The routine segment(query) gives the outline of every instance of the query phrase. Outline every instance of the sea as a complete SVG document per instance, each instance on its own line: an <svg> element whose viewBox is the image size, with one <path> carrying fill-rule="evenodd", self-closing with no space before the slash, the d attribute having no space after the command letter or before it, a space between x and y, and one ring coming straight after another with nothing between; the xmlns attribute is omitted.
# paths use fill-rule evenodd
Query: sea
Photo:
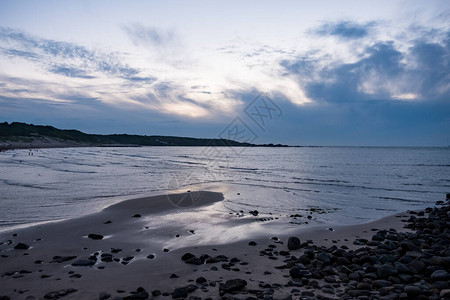
<svg viewBox="0 0 450 300"><path fill-rule="evenodd" d="M284 148L254 147L90 147L49 149L15 150L0 152L0 231L39 223L77 217L96 212L119 201L151 195L166 194L176 191L218 190L223 192L225 198L221 205L224 212L236 214L257 210L261 218L270 216L292 221L292 214L305 215L312 211L316 212L314 222L325 224L355 224L367 222L403 211L420 209L435 205L435 201L444 200L450 191L450 148L392 147L288 147Z"/></svg>

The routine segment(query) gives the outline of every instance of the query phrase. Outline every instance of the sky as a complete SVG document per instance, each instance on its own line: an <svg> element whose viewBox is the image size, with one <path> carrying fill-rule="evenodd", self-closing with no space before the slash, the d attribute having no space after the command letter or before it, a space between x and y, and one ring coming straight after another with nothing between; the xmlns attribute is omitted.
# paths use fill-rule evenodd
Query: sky
<svg viewBox="0 0 450 300"><path fill-rule="evenodd" d="M89 133L118 133L223 138L260 143L279 143L293 145L367 146L450 146L450 1L228 1L210 0L174 1L57 1L41 1L1 0L0 5L0 121L14 121L53 126L64 129L76 129Z"/></svg>

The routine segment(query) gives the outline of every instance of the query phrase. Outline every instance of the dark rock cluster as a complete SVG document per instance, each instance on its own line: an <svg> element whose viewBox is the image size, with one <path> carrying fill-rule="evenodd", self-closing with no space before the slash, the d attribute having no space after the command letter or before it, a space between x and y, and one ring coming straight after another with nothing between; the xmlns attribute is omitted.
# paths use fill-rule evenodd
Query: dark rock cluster
<svg viewBox="0 0 450 300"><path fill-rule="evenodd" d="M355 250L348 250L334 246L327 248L323 247L307 246L301 256L286 256L285 264L277 268L288 269L291 281L287 284L297 288L296 294L306 298L327 298L326 293L331 298L350 299L450 299L450 206L441 206L418 212L410 212L410 216L405 227L415 232L400 233L393 229L376 231L370 240L358 239L353 244L365 246Z"/></svg>

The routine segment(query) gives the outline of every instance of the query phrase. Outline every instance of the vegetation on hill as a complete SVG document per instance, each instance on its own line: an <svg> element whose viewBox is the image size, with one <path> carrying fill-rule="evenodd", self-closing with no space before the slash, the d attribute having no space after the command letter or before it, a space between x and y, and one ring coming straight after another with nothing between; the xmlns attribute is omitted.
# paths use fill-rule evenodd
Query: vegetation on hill
<svg viewBox="0 0 450 300"><path fill-rule="evenodd" d="M284 145L256 145L248 143L242 143L231 140L182 137L170 136L151 136L139 135L117 134L106 135L92 134L87 134L77 130L63 130L50 126L45 126L21 123L17 122L9 123L5 122L0 124L0 140L5 141L26 141L35 138L43 137L73 142L95 146L118 145L158 146L267 146L271 147Z"/></svg>

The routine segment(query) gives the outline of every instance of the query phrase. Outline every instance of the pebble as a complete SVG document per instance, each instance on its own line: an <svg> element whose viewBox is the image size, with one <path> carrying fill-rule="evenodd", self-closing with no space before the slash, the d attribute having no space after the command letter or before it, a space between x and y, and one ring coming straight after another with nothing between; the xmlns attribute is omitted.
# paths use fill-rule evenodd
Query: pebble
<svg viewBox="0 0 450 300"><path fill-rule="evenodd" d="M103 239L104 236L99 234L92 234L92 233L88 235L88 238L95 240L99 240Z"/></svg>
<svg viewBox="0 0 450 300"><path fill-rule="evenodd" d="M239 278L235 278L237 279L233 279L227 280L224 284L220 284L219 287L219 293L222 295L226 293L229 293L241 290L247 285L247 281Z"/></svg>

